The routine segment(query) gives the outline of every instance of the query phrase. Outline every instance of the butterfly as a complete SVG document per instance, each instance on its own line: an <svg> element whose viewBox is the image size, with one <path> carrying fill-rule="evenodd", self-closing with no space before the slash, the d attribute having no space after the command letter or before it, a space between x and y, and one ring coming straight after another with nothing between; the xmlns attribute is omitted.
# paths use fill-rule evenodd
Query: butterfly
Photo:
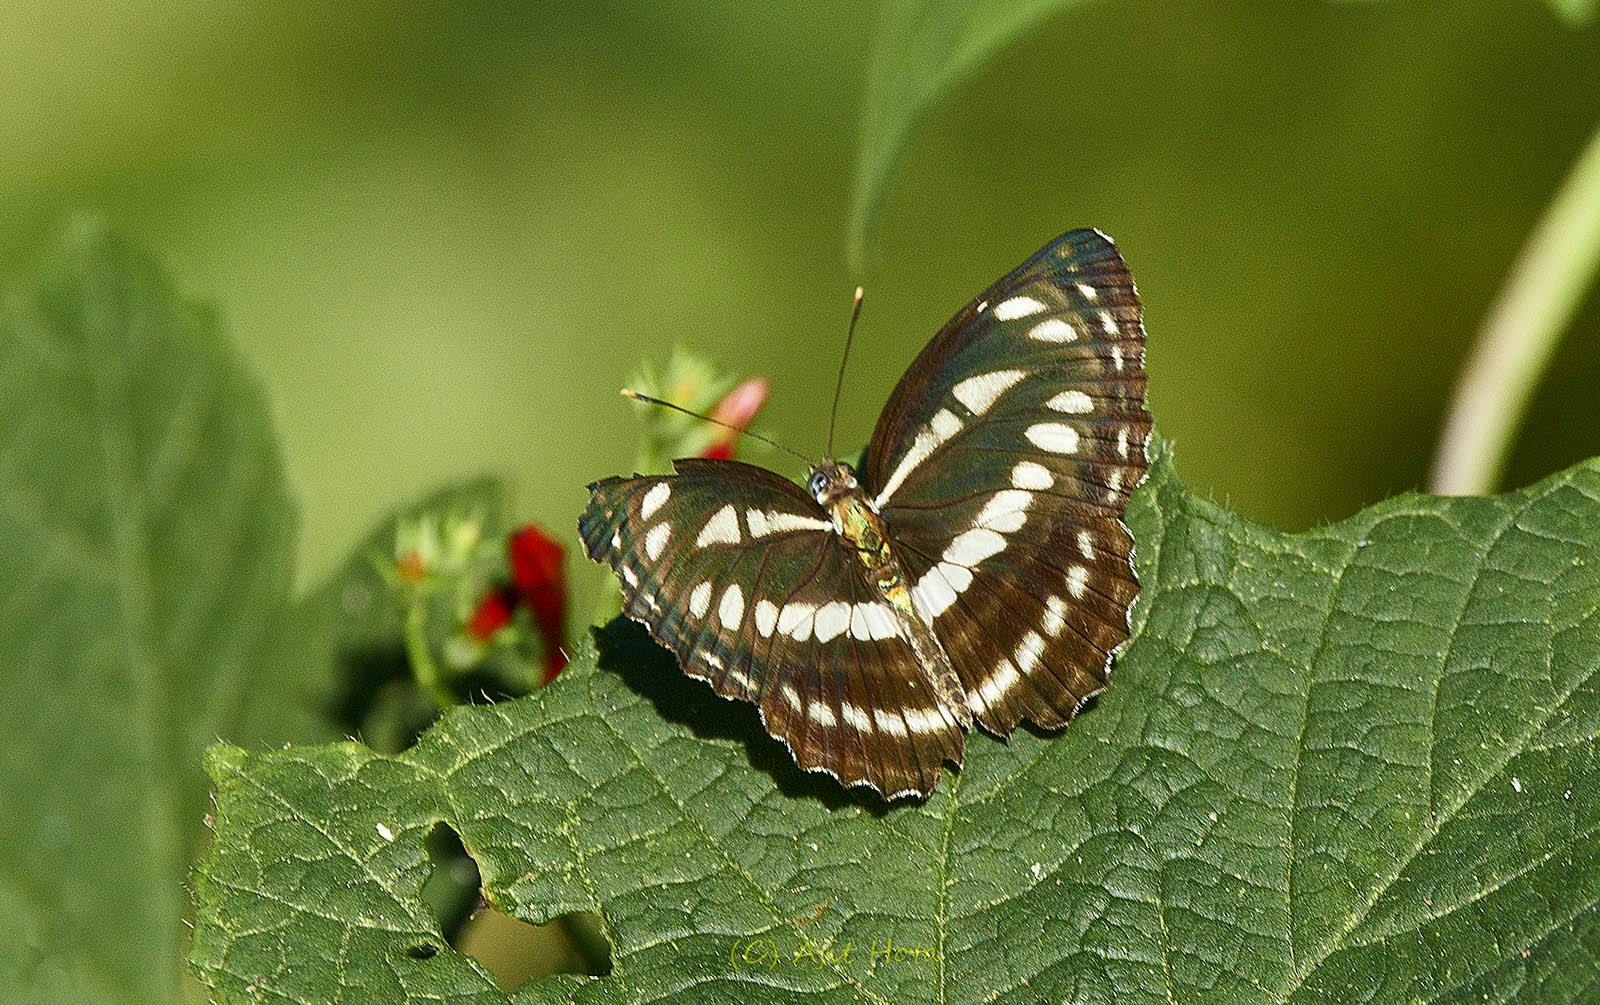
<svg viewBox="0 0 1600 1005"><path fill-rule="evenodd" d="M673 475L595 481L579 529L588 556L609 565L621 579L625 613L675 654L686 675L707 681L721 697L754 703L766 730L787 745L798 766L893 797L930 795L946 762L959 766L971 725L1005 738L1024 720L1046 730L1062 727L1106 684L1113 655L1129 636L1129 611L1139 587L1131 562L1133 542L1121 519L1130 494L1146 474L1149 430L1141 307L1131 276L1112 241L1096 230L1074 230L1054 240L957 312L911 364L880 415L860 469L831 458L812 465L805 487L765 468L729 460L679 459Z"/></svg>

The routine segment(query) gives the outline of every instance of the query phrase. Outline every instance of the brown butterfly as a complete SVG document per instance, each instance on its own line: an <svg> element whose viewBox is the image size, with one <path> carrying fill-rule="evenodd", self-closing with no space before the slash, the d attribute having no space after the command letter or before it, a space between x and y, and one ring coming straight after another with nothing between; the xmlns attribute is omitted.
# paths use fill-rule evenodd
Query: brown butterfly
<svg viewBox="0 0 1600 1005"><path fill-rule="evenodd" d="M958 312L912 363L881 414L860 471L833 459L812 465L805 489L773 471L735 461L679 460L674 475L597 481L579 527L589 557L609 563L621 579L627 616L645 624L691 676L708 681L721 696L755 703L767 730L787 744L799 766L893 796L930 794L946 761L960 764L970 723L1005 737L1024 719L1046 729L1061 727L1106 683L1112 655L1129 635L1128 611L1139 589L1130 561L1132 541L1121 520L1130 493L1146 474L1150 417L1145 407L1144 334L1134 282L1112 242L1098 231L1078 230L1057 238Z"/></svg>

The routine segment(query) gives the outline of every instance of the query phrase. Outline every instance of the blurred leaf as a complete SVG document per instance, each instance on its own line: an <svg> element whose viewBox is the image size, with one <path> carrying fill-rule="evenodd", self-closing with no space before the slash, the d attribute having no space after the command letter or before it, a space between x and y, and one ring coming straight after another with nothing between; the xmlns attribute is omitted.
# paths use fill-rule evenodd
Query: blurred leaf
<svg viewBox="0 0 1600 1005"><path fill-rule="evenodd" d="M1600 885L1597 731L1600 727L1600 463L1588 463L1521 493L1494 499L1399 497L1327 529L1290 536L1252 525L1188 493L1162 459L1130 509L1145 589L1134 640L1097 707L1056 738L1020 731L1005 743L974 734L965 766L922 805L865 806L824 779L801 774L748 709L687 681L633 625L614 624L549 688L520 702L452 711L408 753L383 757L354 744L256 754L220 745L207 758L218 801L216 839L194 877L198 918L191 962L221 1001L504 1001L479 964L445 947L417 896L427 871L423 837L445 819L477 858L491 902L527 922L592 908L603 913L616 969L597 981L561 975L525 985L517 1001L1234 1001L1573 1000L1596 986ZM794 955L809 946L836 954L819 960ZM911 955L874 955L890 941Z"/></svg>
<svg viewBox="0 0 1600 1005"><path fill-rule="evenodd" d="M1600 4L1595 0L1548 0L1551 7L1555 10L1557 14L1570 23L1576 25L1586 25L1592 21Z"/></svg>
<svg viewBox="0 0 1600 1005"><path fill-rule="evenodd" d="M1055 12L1081 4L1084 0L884 0L873 40L856 153L847 247L852 266L858 273L865 267L869 245L904 149L932 105L1009 41Z"/></svg>
<svg viewBox="0 0 1600 1005"><path fill-rule="evenodd" d="M200 755L219 736L250 743L330 737L311 695L311 663L264 658L287 620L295 521L262 391L232 352L210 312L180 299L150 260L85 221L73 226L34 293L11 303L0 325L0 424L6 442L0 463L0 726L6 750L0 769L0 1001L161 1003L178 997L184 936L182 879L199 841L206 798Z"/></svg>

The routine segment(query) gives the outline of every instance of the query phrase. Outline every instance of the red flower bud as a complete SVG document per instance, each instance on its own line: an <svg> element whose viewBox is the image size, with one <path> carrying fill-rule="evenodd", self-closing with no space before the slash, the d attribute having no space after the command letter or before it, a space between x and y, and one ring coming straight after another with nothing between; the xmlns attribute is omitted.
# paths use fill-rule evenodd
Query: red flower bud
<svg viewBox="0 0 1600 1005"><path fill-rule="evenodd" d="M406 551L396 562L395 569L401 580L410 584L418 584L428 577L428 568L418 549L413 548Z"/></svg>
<svg viewBox="0 0 1600 1005"><path fill-rule="evenodd" d="M723 397L711 413L711 418L741 430L748 426L763 406L770 393L770 384L765 377L756 376L748 378ZM729 459L733 458L737 432L717 426L716 433L717 437L699 456L710 459Z"/></svg>
<svg viewBox="0 0 1600 1005"><path fill-rule="evenodd" d="M522 602L526 603L545 644L545 682L552 680L565 666L565 620L567 593L563 566L564 548L536 525L530 524L512 533L507 544L513 582Z"/></svg>

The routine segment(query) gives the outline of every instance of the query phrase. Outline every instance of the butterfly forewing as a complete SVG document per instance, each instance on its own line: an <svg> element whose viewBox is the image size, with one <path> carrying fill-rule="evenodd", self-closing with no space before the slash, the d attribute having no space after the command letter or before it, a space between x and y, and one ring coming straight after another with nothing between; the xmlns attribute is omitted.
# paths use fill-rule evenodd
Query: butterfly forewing
<svg viewBox="0 0 1600 1005"><path fill-rule="evenodd" d="M933 699L909 644L898 633L892 612L872 595L822 509L796 485L771 472L735 461L677 461L677 476L603 480L591 486L592 500L579 526L588 554L611 565L622 581L626 615L647 625L656 639L674 651L687 674L706 680L723 696L755 702L769 732L785 741L802 768L827 770L847 784L866 782L887 795L932 791L944 760L959 761L964 737L954 718Z"/></svg>
<svg viewBox="0 0 1600 1005"><path fill-rule="evenodd" d="M962 309L921 354L902 380L876 429L863 475L912 577L919 611L930 619L968 694L969 706L985 727L1004 735L1023 718L1049 728L1065 723L1088 696L1103 688L1111 653L1128 637L1127 612L1138 587L1130 563L1132 541L1119 520L1129 494L1144 475L1150 419L1145 408L1144 337L1139 302L1130 276L1111 242L1095 231L1075 231L1058 239Z"/></svg>

